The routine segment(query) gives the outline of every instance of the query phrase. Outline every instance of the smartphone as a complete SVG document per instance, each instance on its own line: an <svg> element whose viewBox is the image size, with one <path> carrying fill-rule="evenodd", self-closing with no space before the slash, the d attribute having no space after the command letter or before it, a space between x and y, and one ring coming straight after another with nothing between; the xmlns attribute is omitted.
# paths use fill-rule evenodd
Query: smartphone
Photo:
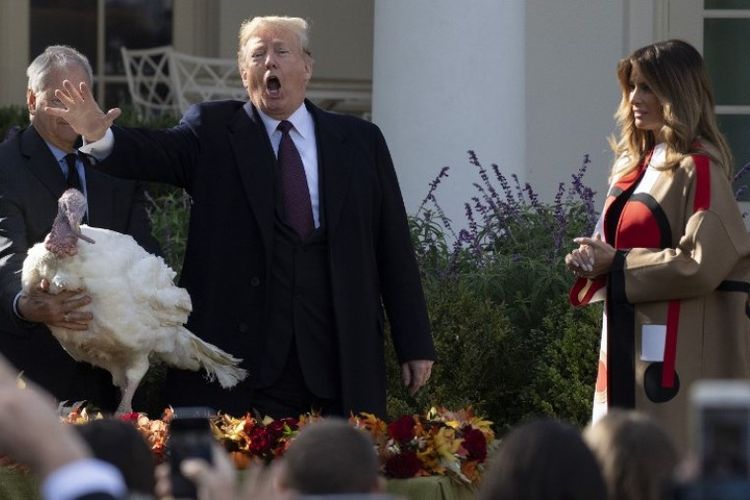
<svg viewBox="0 0 750 500"><path fill-rule="evenodd" d="M703 380L695 383L691 388L692 442L699 462L701 478L711 480L750 480L750 382L739 380Z"/></svg>
<svg viewBox="0 0 750 500"><path fill-rule="evenodd" d="M169 438L167 442L167 454L170 465L170 470L172 489L172 496L176 499L197 499L197 493L194 483L183 476L180 470L180 465L183 460L190 458L201 458L212 464L212 447L214 440L210 426L210 420L217 413L212 408L204 407L176 407L169 427Z"/></svg>

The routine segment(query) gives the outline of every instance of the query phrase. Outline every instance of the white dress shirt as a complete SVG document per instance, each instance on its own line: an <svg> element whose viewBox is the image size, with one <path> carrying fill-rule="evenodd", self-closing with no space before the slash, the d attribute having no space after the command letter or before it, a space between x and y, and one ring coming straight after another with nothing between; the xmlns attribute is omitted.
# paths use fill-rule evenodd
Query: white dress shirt
<svg viewBox="0 0 750 500"><path fill-rule="evenodd" d="M69 167L64 157L69 154L47 142L46 143L59 165L65 178L67 179ZM78 157L76 160L76 167L81 183L81 188L85 197L87 197L86 174L82 160Z"/></svg>
<svg viewBox="0 0 750 500"><path fill-rule="evenodd" d="M312 208L315 228L320 227L320 218L319 209L320 205L319 192L318 159L314 121L311 114L303 103L287 120L294 126L289 133L301 157L304 167ZM258 113L265 127L275 154L278 158L278 151L282 133L277 127L281 121L270 117L258 109Z"/></svg>

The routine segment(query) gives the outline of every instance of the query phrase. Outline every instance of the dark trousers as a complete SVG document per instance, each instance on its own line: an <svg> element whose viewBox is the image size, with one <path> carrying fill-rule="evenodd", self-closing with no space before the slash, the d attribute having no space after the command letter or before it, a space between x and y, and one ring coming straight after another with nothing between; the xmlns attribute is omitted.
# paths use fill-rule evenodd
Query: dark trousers
<svg viewBox="0 0 750 500"><path fill-rule="evenodd" d="M301 414L311 412L318 412L325 416L331 415L344 416L341 401L337 399L321 398L312 393L305 383L297 352L296 344L292 342L289 351L286 364L280 375L274 383L268 387L254 390L251 399L251 405L259 416L269 416L275 419L286 417L297 417Z"/></svg>

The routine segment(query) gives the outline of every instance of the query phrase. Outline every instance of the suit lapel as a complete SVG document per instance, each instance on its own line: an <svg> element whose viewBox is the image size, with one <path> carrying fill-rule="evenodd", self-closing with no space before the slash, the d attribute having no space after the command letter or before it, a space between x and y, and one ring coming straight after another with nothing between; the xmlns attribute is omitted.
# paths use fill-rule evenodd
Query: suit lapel
<svg viewBox="0 0 750 500"><path fill-rule="evenodd" d="M330 240L335 233L349 188L353 161L353 154L343 131L330 114L320 110L308 101L307 106L315 121L319 168L322 173L322 194L328 237Z"/></svg>
<svg viewBox="0 0 750 500"><path fill-rule="evenodd" d="M249 104L237 110L233 121L229 124L230 139L236 163L243 186L249 200L257 224L260 230L264 246L268 251L272 248L273 229L275 216L273 199L274 183L273 178L275 161L270 142L260 119ZM270 258L271 252L267 251L266 255Z"/></svg>
<svg viewBox="0 0 750 500"><path fill-rule="evenodd" d="M33 126L29 126L21 133L20 142L21 154L28 159L28 168L40 181L45 187L56 202L66 187L65 179L61 169L49 148Z"/></svg>

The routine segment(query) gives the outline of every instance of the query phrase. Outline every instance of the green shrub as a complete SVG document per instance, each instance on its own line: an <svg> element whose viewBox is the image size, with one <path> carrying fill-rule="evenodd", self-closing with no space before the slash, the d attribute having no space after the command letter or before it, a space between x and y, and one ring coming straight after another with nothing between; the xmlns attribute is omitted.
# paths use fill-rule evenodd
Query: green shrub
<svg viewBox="0 0 750 500"><path fill-rule="evenodd" d="M0 107L0 143L5 137L9 130L13 127L24 127L28 125L29 121L28 112L26 108L21 106L9 106L5 107Z"/></svg>
<svg viewBox="0 0 750 500"><path fill-rule="evenodd" d="M503 377L503 347L509 332L509 320L503 308L496 305L487 297L483 297L473 285L471 277L455 276L448 279L426 279L424 285L436 346L441 361L434 366L430 383L412 399L401 383L401 371L389 339L387 360L389 389L389 415L396 416L408 413L421 413L424 409L437 404L450 408L458 408L472 405L481 412L488 413L504 388L496 382Z"/></svg>
<svg viewBox="0 0 750 500"><path fill-rule="evenodd" d="M556 300L552 300L540 328L530 336L539 340L541 352L538 361L533 368L533 381L530 392L534 395L530 405L536 413L555 417L583 425L590 420L594 386L598 364L602 309L601 305L579 309L572 309L564 296Z"/></svg>
<svg viewBox="0 0 750 500"><path fill-rule="evenodd" d="M590 418L599 347L601 308L596 307L574 310L567 302L567 282L557 270L530 259L517 261L501 256L482 273L424 277L424 286L438 358L429 384L414 398L408 395L400 380L400 369L392 352L388 359L389 392L388 411L391 416L417 412L435 404L455 408L471 404L480 413L494 422L498 431L509 428L526 419L542 415L553 416L583 426Z"/></svg>
<svg viewBox="0 0 750 500"><path fill-rule="evenodd" d="M148 210L152 225L153 234L161 244L162 253L166 261L178 274L181 272L187 236L190 202L190 197L183 191L175 188L167 189L162 189L162 194L155 197L149 196L150 206Z"/></svg>
<svg viewBox="0 0 750 500"><path fill-rule="evenodd" d="M468 161L477 168L476 194L465 204L467 226L459 229L445 217L436 196L439 185L448 177L446 166L430 184L430 188L417 213L410 221L415 249L420 264L438 357L430 383L416 398L411 398L400 385L399 370L394 360L389 363L389 412L391 416L420 411L431 405L461 406L470 402L501 431L534 416L549 415L581 425L589 420L597 367L601 309L574 310L567 304L567 293L573 279L564 266L563 257L572 247L572 237L591 233L597 215L594 209L593 192L581 182L588 164L588 157L567 188L561 183L553 203L542 203L529 184L521 185L513 175L511 183L494 164L489 172L470 151Z"/></svg>

